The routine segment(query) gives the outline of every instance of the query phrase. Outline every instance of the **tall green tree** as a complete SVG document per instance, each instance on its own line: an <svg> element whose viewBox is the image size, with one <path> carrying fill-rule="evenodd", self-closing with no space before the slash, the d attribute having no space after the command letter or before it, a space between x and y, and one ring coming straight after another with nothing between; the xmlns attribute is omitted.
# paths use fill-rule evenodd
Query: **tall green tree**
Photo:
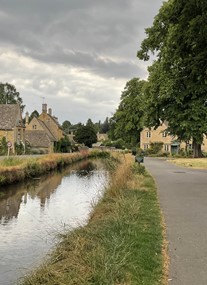
<svg viewBox="0 0 207 285"><path fill-rule="evenodd" d="M75 141L82 144L82 143L89 147L92 147L92 144L97 142L97 137L96 132L93 127L89 126L82 126L78 128L75 134Z"/></svg>
<svg viewBox="0 0 207 285"><path fill-rule="evenodd" d="M107 133L109 130L109 119L107 116L101 127L101 133Z"/></svg>
<svg viewBox="0 0 207 285"><path fill-rule="evenodd" d="M69 131L72 125L70 121L66 120L62 123L62 127L65 133L68 134L69 134Z"/></svg>
<svg viewBox="0 0 207 285"><path fill-rule="evenodd" d="M24 108L22 97L21 99L19 92L16 90L15 86L8 83L0 83L0 104L14 104L19 103L21 107L22 112Z"/></svg>
<svg viewBox="0 0 207 285"><path fill-rule="evenodd" d="M193 139L194 155L196 157L201 155L201 146L203 139L203 134L207 133L207 55L207 27L206 23L207 15L207 1L203 0L170 0L164 3L154 21L152 27L146 29L146 33L147 37L143 41L140 49L137 54L140 59L144 60L148 60L152 53L157 59L149 69L149 77L147 89L148 118L151 117L151 124L158 125L159 119L169 121L169 131L182 140L186 140Z"/></svg>
<svg viewBox="0 0 207 285"><path fill-rule="evenodd" d="M89 118L86 123L86 127L87 126L91 127L95 129L95 126L92 120Z"/></svg>
<svg viewBox="0 0 207 285"><path fill-rule="evenodd" d="M146 82L138 78L134 78L127 82L123 92L122 91L121 99L120 103L112 119L116 122L115 124L115 128L114 132L116 139L121 138L127 143L132 145L136 145L139 141L139 134L143 126L143 117L144 113L143 106L143 93L142 91L145 83Z"/></svg>
<svg viewBox="0 0 207 285"><path fill-rule="evenodd" d="M29 123L34 117L38 118L39 116L39 112L36 110L34 110L29 117Z"/></svg>

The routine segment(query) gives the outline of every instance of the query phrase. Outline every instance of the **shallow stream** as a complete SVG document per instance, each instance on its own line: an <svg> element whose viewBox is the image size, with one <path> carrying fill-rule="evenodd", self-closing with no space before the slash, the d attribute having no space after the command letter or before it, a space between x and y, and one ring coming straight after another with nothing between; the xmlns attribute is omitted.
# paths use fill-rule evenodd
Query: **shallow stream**
<svg viewBox="0 0 207 285"><path fill-rule="evenodd" d="M33 179L22 184L13 185L5 188L3 194L0 191L0 285L7 285L16 284L17 280L34 267L38 265L55 244L57 235L59 233L73 228L86 223L90 213L93 204L100 198L109 180L109 174L105 169L101 161L83 161L61 172L56 172L38 179Z"/></svg>

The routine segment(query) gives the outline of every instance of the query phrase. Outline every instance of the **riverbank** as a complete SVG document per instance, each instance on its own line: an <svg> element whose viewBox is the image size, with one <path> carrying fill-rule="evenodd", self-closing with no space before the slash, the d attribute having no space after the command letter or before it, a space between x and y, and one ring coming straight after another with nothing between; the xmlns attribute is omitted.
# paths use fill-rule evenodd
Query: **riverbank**
<svg viewBox="0 0 207 285"><path fill-rule="evenodd" d="M58 169L71 164L78 161L88 158L99 157L109 157L109 153L101 151L92 151L90 152L82 152L63 154L53 154L45 155L37 157L27 157L23 158L19 157L12 157L6 158L0 161L0 186L15 183L23 180L27 178L33 178L49 172L55 169Z"/></svg>
<svg viewBox="0 0 207 285"><path fill-rule="evenodd" d="M38 269L24 279L20 284L23 285L43 284L41 285L68 284L89 285L93 284L110 285L114 284L125 285L131 284L154 285L167 284L166 279L166 260L165 256L166 250L163 231L162 220L158 203L156 189L153 179L145 172L144 168L134 164L134 158L130 155L122 156L122 162L118 165L114 171L110 185L106 191L104 196L94 208L87 226L81 227L73 231L61 235L61 240L57 247L46 262Z"/></svg>

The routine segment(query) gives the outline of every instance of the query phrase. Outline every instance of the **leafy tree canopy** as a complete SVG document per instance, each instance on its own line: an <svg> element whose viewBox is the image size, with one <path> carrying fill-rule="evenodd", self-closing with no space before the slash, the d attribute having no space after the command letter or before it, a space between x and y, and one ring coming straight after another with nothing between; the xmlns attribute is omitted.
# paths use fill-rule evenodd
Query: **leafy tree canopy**
<svg viewBox="0 0 207 285"><path fill-rule="evenodd" d="M22 111L23 111L24 107L22 98L21 98L19 93L16 89L15 86L8 83L0 83L0 104L14 104L19 103Z"/></svg>
<svg viewBox="0 0 207 285"><path fill-rule="evenodd" d="M143 94L142 90L144 86L145 82L138 78L134 78L127 82L123 92L121 96L121 101L118 108L113 117L113 119L115 122L115 126L114 133L116 138L122 138L126 143L130 143L132 145L136 145L139 140L139 133L143 126L143 117L144 113L143 106Z"/></svg>
<svg viewBox="0 0 207 285"><path fill-rule="evenodd" d="M38 118L39 116L39 112L36 110L34 110L29 117L29 123L34 117Z"/></svg>
<svg viewBox="0 0 207 285"><path fill-rule="evenodd" d="M148 60L152 53L158 58L149 69L149 79L145 91L145 95L149 125L159 125L159 119L169 121L169 131L173 134L177 135L181 140L186 140L193 139L195 152L194 155L198 156L203 137L207 132L207 108L206 104L207 100L207 27L206 23L207 15L207 2L203 0L170 0L164 3L154 21L152 27L146 29L147 38L141 43L141 48L137 54L140 59Z"/></svg>
<svg viewBox="0 0 207 285"><path fill-rule="evenodd" d="M101 127L101 133L107 133L109 130L109 119L107 116Z"/></svg>
<svg viewBox="0 0 207 285"><path fill-rule="evenodd" d="M65 120L62 125L62 127L65 133L68 134L70 129L72 125L70 121L66 120Z"/></svg>
<svg viewBox="0 0 207 285"><path fill-rule="evenodd" d="M84 144L89 147L92 147L92 144L97 142L97 137L96 132L93 127L89 126L82 126L78 128L75 135L75 141L77 141L79 143Z"/></svg>

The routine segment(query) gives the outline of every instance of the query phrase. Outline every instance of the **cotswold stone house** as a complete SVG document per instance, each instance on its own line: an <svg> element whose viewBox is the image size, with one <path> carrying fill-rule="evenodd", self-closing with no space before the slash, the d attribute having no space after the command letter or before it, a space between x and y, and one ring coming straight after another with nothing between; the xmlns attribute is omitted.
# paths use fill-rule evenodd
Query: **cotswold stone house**
<svg viewBox="0 0 207 285"><path fill-rule="evenodd" d="M34 117L29 124L28 116L28 112L26 115L26 128L25 137L30 146L33 150L40 151L44 153L49 153L53 152L54 148L54 144L64 136L63 134L63 130L58 121L56 117L52 116L52 111L50 108L47 113L47 104L43 104L42 107L42 112L38 118Z"/></svg>
<svg viewBox="0 0 207 285"><path fill-rule="evenodd" d="M181 142L177 140L177 137L167 134L166 130L168 126L168 122L163 122L157 129L151 128L145 128L141 131L140 136L140 148L144 150L146 150L150 147L150 143L160 142L164 143L163 144L162 152L168 152L172 154L178 153L180 149L181 150L185 150L186 148L191 151L192 147L192 143L191 140L187 146L185 142ZM204 134L204 138L203 142L202 147L201 146L202 151L207 152L207 139L205 135Z"/></svg>
<svg viewBox="0 0 207 285"><path fill-rule="evenodd" d="M15 148L15 143L25 143L25 127L23 123L21 109L19 104L0 104L0 139L2 139L2 137L5 137L7 142L11 142L11 148L14 154L15 151L14 146Z"/></svg>
<svg viewBox="0 0 207 285"><path fill-rule="evenodd" d="M38 118L38 119L42 121L52 134L55 137L56 141L60 140L63 136L63 130L58 121L57 117L53 116L52 115L52 110L53 109L49 108L47 113L47 104L43 104L42 107L42 112Z"/></svg>

